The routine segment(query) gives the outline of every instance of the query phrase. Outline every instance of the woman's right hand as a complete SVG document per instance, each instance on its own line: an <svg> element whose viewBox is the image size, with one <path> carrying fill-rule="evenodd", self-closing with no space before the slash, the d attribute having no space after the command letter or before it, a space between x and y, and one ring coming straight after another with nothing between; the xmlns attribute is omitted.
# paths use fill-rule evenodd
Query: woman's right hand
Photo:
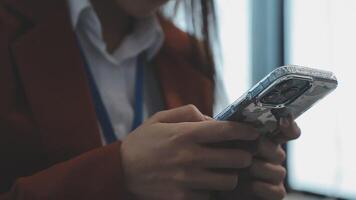
<svg viewBox="0 0 356 200"><path fill-rule="evenodd" d="M238 180L238 174L219 173L218 170L209 170L212 169L238 169L247 167L251 164L252 158L251 154L243 150L214 148L207 146L210 144L233 140L255 140L258 136L257 131L249 126L233 122L225 122L209 120L193 106L189 105L176 109L160 112L144 122L144 124L130 134L122 143L122 157L124 172L128 190L136 199L151 199L157 200L161 199L182 200L209 200L211 191L227 191L232 190L237 186Z"/></svg>

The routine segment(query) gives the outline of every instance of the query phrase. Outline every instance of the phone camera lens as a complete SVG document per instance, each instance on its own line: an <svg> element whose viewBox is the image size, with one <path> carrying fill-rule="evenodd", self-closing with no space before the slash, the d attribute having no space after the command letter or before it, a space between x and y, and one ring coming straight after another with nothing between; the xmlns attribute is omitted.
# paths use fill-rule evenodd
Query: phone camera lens
<svg viewBox="0 0 356 200"><path fill-rule="evenodd" d="M285 99L286 98L282 95L281 94L278 90L273 90L270 92L262 98L262 103L271 104L273 105L280 104L284 103Z"/></svg>
<svg viewBox="0 0 356 200"><path fill-rule="evenodd" d="M280 92L274 91L273 91L267 95L264 99L266 99L264 100L269 102L272 101L278 97L279 93Z"/></svg>
<svg viewBox="0 0 356 200"><path fill-rule="evenodd" d="M287 99L292 99L296 97L299 93L299 91L300 91L298 87L294 87L287 89L288 90L282 92L283 96Z"/></svg>
<svg viewBox="0 0 356 200"><path fill-rule="evenodd" d="M310 81L301 79L297 79L295 78L293 79L285 80L276 85L274 88L269 91L260 99L260 103L271 106L278 106L287 105L296 99L307 90L310 88Z"/></svg>
<svg viewBox="0 0 356 200"><path fill-rule="evenodd" d="M287 90L288 89L292 86L293 86L293 80L288 80L283 82L277 86L278 88L279 89L283 91L283 90Z"/></svg>

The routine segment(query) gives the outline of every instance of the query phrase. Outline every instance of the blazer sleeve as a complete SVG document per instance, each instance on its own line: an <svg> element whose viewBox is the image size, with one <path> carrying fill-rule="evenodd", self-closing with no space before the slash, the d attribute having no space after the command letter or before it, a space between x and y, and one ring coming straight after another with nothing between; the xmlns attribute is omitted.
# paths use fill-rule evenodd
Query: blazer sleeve
<svg viewBox="0 0 356 200"><path fill-rule="evenodd" d="M124 179L122 171L120 152L121 143L117 141L117 143L93 150L68 161L58 164L50 168L28 177L24 177L17 179L9 192L4 194L0 195L0 200L75 200L95 200L100 199L113 200L130 199L125 189Z"/></svg>

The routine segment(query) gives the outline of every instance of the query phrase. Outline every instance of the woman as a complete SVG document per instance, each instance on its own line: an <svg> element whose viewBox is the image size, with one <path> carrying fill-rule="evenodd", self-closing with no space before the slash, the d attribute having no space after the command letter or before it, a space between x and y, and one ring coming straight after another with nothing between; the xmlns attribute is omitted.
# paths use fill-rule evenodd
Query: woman
<svg viewBox="0 0 356 200"><path fill-rule="evenodd" d="M285 170L281 165L285 156L280 144L298 137L301 131L291 118L281 120L281 135L272 140L260 138L254 129L244 124L229 122L217 122L206 116L213 114L214 76L212 52L208 41L214 34L208 32L213 24L213 4L210 0L178 2L188 5L192 25L201 39L197 40L177 28L168 20L157 14L157 10L168 0L16 0L1 0L0 9L0 153L1 157L0 174L0 199L109 199L210 199L213 191L232 191L241 185L238 181L239 174L225 172L220 169L239 169L249 167L249 181L236 196L226 193L227 198L242 199L241 193L267 199L282 199L285 193L283 185ZM209 145L231 140L258 141L258 152L252 155L248 150L234 148L214 148Z"/></svg>

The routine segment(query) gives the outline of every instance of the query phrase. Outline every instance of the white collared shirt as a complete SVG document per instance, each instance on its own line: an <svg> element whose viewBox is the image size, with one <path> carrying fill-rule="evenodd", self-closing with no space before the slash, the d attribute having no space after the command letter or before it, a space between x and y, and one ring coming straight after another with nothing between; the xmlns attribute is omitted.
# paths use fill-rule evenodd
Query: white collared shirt
<svg viewBox="0 0 356 200"><path fill-rule="evenodd" d="M136 64L138 56L141 52L146 51L150 61L158 52L162 45L164 40L164 33L156 17L153 16L138 20L136 22L133 32L124 39L119 47L111 54L107 52L105 43L102 34L102 28L98 17L94 9L89 0L67 0L70 12L73 28L77 36L95 80L104 104L107 110L117 138L122 140L130 131L134 116L134 91ZM144 119L158 111L164 109L163 99L157 81L154 77L153 71L150 71L150 68L146 68L145 74ZM216 80L215 101L214 110L220 110L227 104L227 100L221 78L218 76ZM103 142L105 142L102 135Z"/></svg>
<svg viewBox="0 0 356 200"><path fill-rule="evenodd" d="M122 139L130 132L134 116L134 91L136 66L138 55L144 51L147 51L147 59L151 59L157 54L163 43L164 39L164 34L157 19L153 16L142 19L136 21L132 33L125 37L120 45L112 54L108 53L102 34L102 28L98 17L94 9L89 0L68 0L68 4L71 16L72 24L95 80L104 104L107 110L117 138ZM144 103L144 116L145 118L162 109L163 105L162 99L152 72L147 69L145 73L145 90L150 92L145 92Z"/></svg>

